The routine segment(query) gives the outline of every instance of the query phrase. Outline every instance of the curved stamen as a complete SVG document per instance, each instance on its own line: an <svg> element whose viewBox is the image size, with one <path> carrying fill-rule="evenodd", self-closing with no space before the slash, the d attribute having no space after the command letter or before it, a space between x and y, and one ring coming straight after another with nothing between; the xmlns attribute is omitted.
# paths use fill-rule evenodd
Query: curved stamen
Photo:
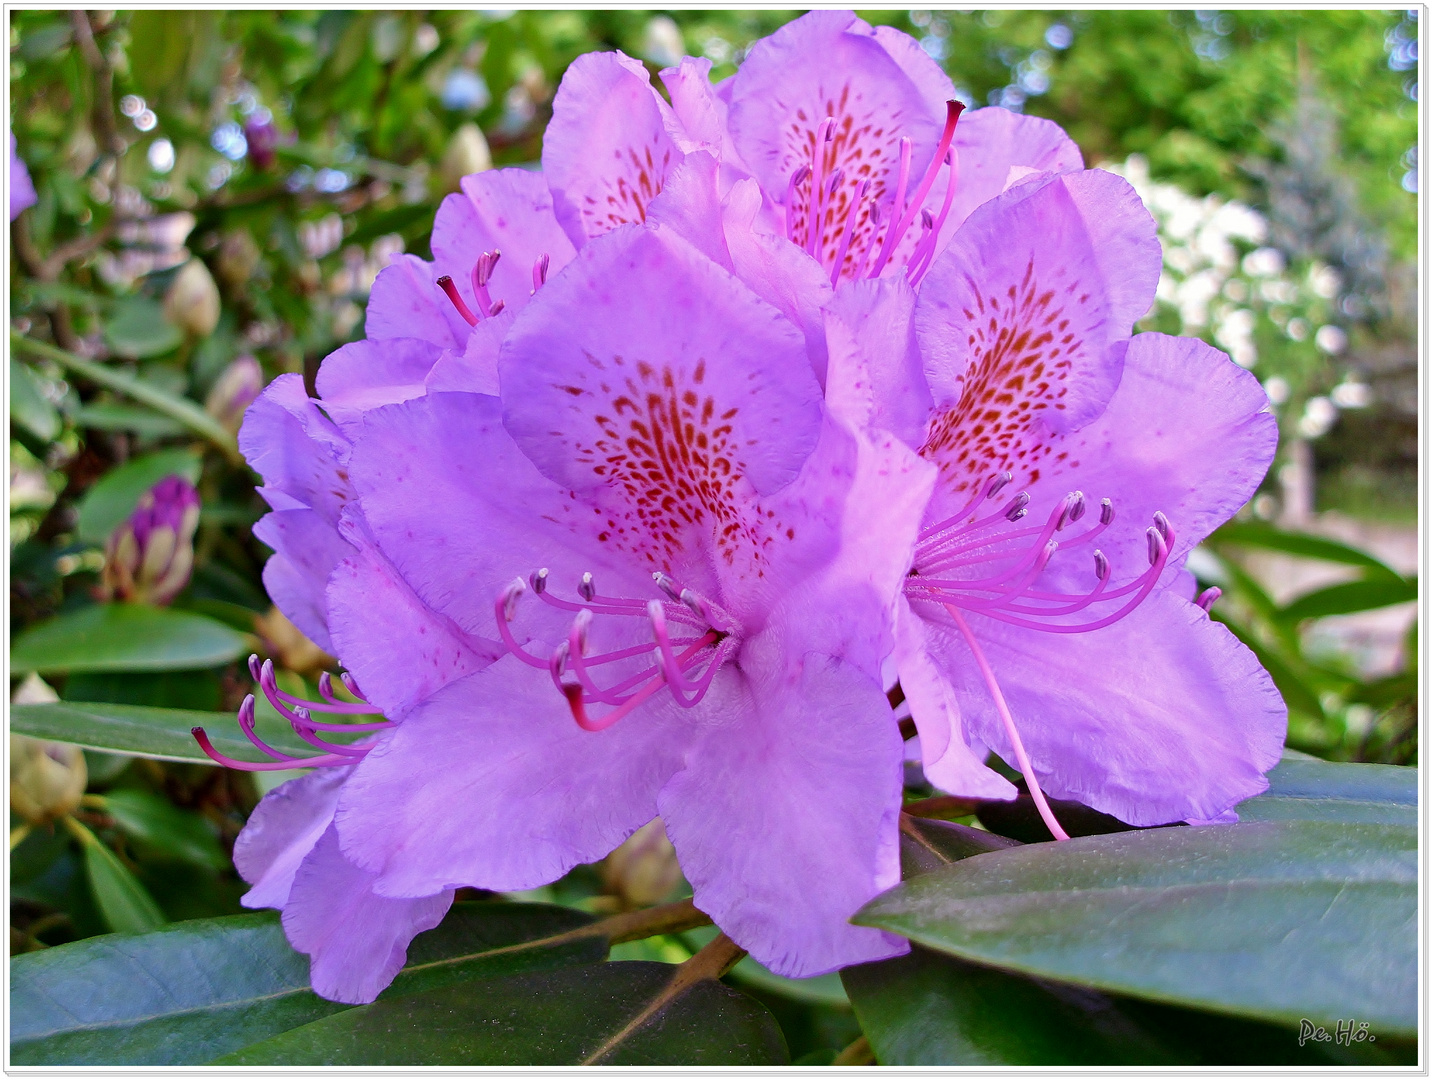
<svg viewBox="0 0 1432 1080"><path fill-rule="evenodd" d="M532 667L545 668L549 666L548 662L528 652L516 642L508 625L515 611L516 596L520 594L520 590L515 590L512 585L496 598L494 606L495 619L502 642L516 658ZM519 578L517 584L521 584Z"/></svg>
<svg viewBox="0 0 1432 1080"><path fill-rule="evenodd" d="M532 274L533 287L531 295L535 296L536 292L546 281L550 265L550 256L544 252L534 263Z"/></svg>
<svg viewBox="0 0 1432 1080"><path fill-rule="evenodd" d="M332 743L318 738L313 734L315 727L308 722L307 709L295 709L299 719L291 723L294 733L305 742L316 748L337 754L355 757L363 757L367 752L367 747L353 747Z"/></svg>
<svg viewBox="0 0 1432 1080"><path fill-rule="evenodd" d="M946 609L952 617L970 649L993 700L1015 754L1019 766L1040 815L1056 840L1068 840L1069 836L1054 816L1040 787L1006 701L990 666L958 608L951 604L944 604Z"/></svg>
<svg viewBox="0 0 1432 1080"><path fill-rule="evenodd" d="M451 277L447 275L443 275L436 280L436 284L441 288L460 315L470 326L476 326L479 320L472 312L463 299Z"/></svg>
<svg viewBox="0 0 1432 1080"><path fill-rule="evenodd" d="M980 502L993 497L1013 480L1012 473L1005 471L991 475L979 489L973 499L956 514L940 522L922 529L920 539L922 543L937 533L958 524L977 507Z"/></svg>
<svg viewBox="0 0 1432 1080"><path fill-rule="evenodd" d="M303 768L343 765L353 765L353 759L337 755L327 755L310 758L298 758L269 762L249 762L231 758L218 752L202 727L193 727L191 733L207 756L216 763L225 767L243 771L279 771Z"/></svg>
<svg viewBox="0 0 1432 1080"><path fill-rule="evenodd" d="M1212 605L1221 597L1222 593L1221 588L1215 586L1207 589L1200 594L1195 602L1204 612L1211 612Z"/></svg>
<svg viewBox="0 0 1432 1080"><path fill-rule="evenodd" d="M824 205L824 174L825 144L832 138L835 121L834 117L826 117L818 127L813 146L812 177L807 215L807 236L805 245L806 251L814 257L819 243Z"/></svg>
<svg viewBox="0 0 1432 1080"><path fill-rule="evenodd" d="M293 756L279 751L270 746L256 734L255 728L256 716L256 700L253 694L248 694L240 705L237 715L238 723L246 738L260 751L277 760L290 761L296 760Z"/></svg>

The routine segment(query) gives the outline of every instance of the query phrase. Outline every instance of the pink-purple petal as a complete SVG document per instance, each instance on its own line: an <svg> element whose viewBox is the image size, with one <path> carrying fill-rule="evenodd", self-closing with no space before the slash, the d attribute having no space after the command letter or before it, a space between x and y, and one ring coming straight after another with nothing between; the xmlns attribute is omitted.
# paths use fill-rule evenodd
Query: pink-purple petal
<svg viewBox="0 0 1432 1080"><path fill-rule="evenodd" d="M899 882L897 830L901 785L902 742L880 686L848 665L820 655L788 656L774 634L764 642L751 642L743 660L744 698L686 754L685 766L661 792L658 806L698 905L731 937L773 972L791 977L813 976L844 966L903 954L909 947L903 940L872 929L850 926L847 920L872 897Z"/></svg>
<svg viewBox="0 0 1432 1080"><path fill-rule="evenodd" d="M310 955L310 980L315 992L330 1000L359 1005L373 1001L390 983L405 963L407 946L415 935L438 925L451 905L454 893L449 889L414 898L388 898L372 892L373 878L342 857L337 833L331 825L298 870L281 922L293 948Z"/></svg>
<svg viewBox="0 0 1432 1080"><path fill-rule="evenodd" d="M234 844L233 859L240 876L252 886L240 901L247 908L282 908L288 901L295 874L331 824L340 787L352 770L348 768L318 769L286 782L265 795L253 812Z"/></svg>
<svg viewBox="0 0 1432 1080"><path fill-rule="evenodd" d="M366 757L342 793L336 818L346 856L373 874L374 889L386 896L421 895L459 884L507 891L533 888L557 879L577 864L599 860L655 815L657 792L682 763L684 752L703 727L696 715L656 702L598 733L579 729L549 674L509 658L449 686L422 704L385 743Z"/></svg>

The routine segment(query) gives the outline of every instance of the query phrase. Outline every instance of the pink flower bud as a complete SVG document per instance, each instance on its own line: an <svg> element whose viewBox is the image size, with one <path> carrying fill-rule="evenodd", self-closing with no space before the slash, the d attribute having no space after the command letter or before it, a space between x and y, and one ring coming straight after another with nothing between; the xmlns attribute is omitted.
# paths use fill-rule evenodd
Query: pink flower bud
<svg viewBox="0 0 1432 1080"><path fill-rule="evenodd" d="M183 477L171 476L162 480L142 496L134 513L112 533L106 545L105 563L102 575L103 598L165 605L172 601L188 582L193 564L193 537L198 525L200 500L193 487Z"/></svg>

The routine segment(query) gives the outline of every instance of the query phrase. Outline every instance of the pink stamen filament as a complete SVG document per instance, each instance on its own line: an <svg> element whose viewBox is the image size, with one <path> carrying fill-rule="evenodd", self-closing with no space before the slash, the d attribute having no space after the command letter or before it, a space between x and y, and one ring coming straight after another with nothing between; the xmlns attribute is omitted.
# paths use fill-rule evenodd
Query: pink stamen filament
<svg viewBox="0 0 1432 1080"><path fill-rule="evenodd" d="M586 712L584 705L585 689L580 683L568 684L563 688L575 720L583 729L594 732L604 730L628 714L668 683L663 674L657 673L654 677L611 712L600 718L591 718ZM709 633L678 656L678 666L684 669L702 648L714 643L718 638L714 631Z"/></svg>
<svg viewBox="0 0 1432 1080"><path fill-rule="evenodd" d="M878 278L886 265L897 239L897 225L904 217L905 198L909 177L912 149L912 140L908 137L902 137L899 141L899 163L897 184L891 214L878 257L868 276Z"/></svg>
<svg viewBox="0 0 1432 1080"><path fill-rule="evenodd" d="M852 238L857 216L867 197L871 184L869 179L861 182L851 203L833 265L831 271L831 286L837 285Z"/></svg>
<svg viewBox="0 0 1432 1080"><path fill-rule="evenodd" d="M830 138L835 121L833 117L828 117L818 125L813 147L812 175L807 218L807 236L805 246L808 253L815 256L819 243L824 197L824 172L825 144Z"/></svg>
<svg viewBox="0 0 1432 1080"><path fill-rule="evenodd" d="M958 182L958 151L952 147L946 155L945 164L949 166L950 172L944 201L935 221L927 242L911 259L911 268L907 273L911 286L917 286L932 264L940 233L951 209Z"/></svg>
<svg viewBox="0 0 1432 1080"><path fill-rule="evenodd" d="M1040 815L1057 841L1069 840L1069 836L1054 816L1041 789L1005 699L989 664L958 608L951 604L944 604L946 609L952 617L970 649L979 668L1005 728L1021 771Z"/></svg>
<svg viewBox="0 0 1432 1080"><path fill-rule="evenodd" d="M330 723L313 720L307 715L300 719L288 706L301 706L306 714L313 708L326 708L319 703L297 698L282 691L277 686L273 660L266 660L258 672L258 682L269 703L291 724L302 724L307 727L323 730L352 731L374 730L389 726L389 722L385 720L364 724L340 723ZM358 709L339 709L329 706L324 711L335 712L350 712L371 715L378 711L369 706ZM251 657L250 665L251 673L254 665Z"/></svg>

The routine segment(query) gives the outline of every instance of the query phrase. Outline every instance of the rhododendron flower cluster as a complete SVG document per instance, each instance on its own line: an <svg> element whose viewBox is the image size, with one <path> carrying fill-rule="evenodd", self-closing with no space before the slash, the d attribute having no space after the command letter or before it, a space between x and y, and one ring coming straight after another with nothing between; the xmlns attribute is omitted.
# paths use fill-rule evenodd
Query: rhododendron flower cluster
<svg viewBox="0 0 1432 1080"><path fill-rule="evenodd" d="M963 111L947 78L912 39L841 12L814 12L753 46L736 76L712 86L707 62L687 58L653 87L642 64L616 53L579 57L558 90L539 173L509 168L467 177L436 218L432 263L404 254L377 277L365 337L325 360L311 400L298 376L282 376L248 409L240 439L272 510L255 531L274 551L264 581L283 613L343 664L344 695L325 677L315 702L279 690L271 664L252 664L260 689L315 752L295 759L259 741L250 698L238 720L268 760L224 763L254 769L314 768L264 799L234 849L252 907L280 907L289 941L311 957L314 989L339 1001L370 1001L398 972L411 937L441 920L458 887L528 890L602 857L659 814L701 911L772 971L799 978L905 952L904 940L847 920L896 881L904 747L888 691L897 679L912 711L927 778L949 794L1007 800L1017 789L986 763L991 751L1019 769L1056 836L1064 835L1044 795L1076 799L1136 825L1229 820L1234 805L1262 790L1282 745L1286 712L1265 671L1193 594L1187 551L1250 497L1270 462L1277 433L1257 381L1203 343L1132 331L1153 298L1161 261L1152 221L1124 180L1093 170L1055 124L993 108Z"/></svg>

